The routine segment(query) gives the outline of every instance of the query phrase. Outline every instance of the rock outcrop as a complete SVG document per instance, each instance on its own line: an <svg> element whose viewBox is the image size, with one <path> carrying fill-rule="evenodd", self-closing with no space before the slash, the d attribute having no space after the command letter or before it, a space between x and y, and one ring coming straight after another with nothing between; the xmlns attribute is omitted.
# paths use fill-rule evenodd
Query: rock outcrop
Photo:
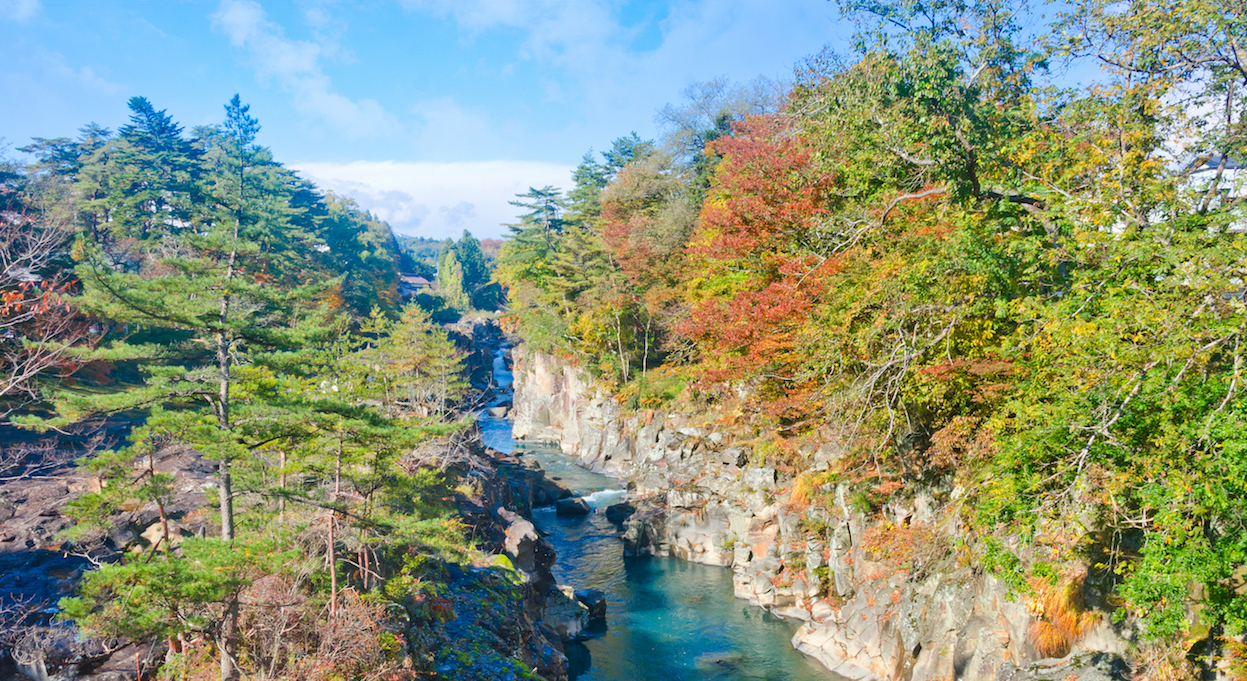
<svg viewBox="0 0 1247 681"><path fill-rule="evenodd" d="M1058 667L1067 679L1129 678L1120 656L1125 644L1106 622L1074 643L1069 656L1050 660L1032 645L1027 633L1036 619L1025 598L981 570L957 562L952 547L958 539L955 519L942 517L931 492L924 491L907 500L893 502L869 518L855 508L853 486L844 482L825 482L817 492L836 501L828 508L789 503L790 476L756 462L751 446L684 416L646 411L625 414L617 401L594 386L583 373L557 358L517 348L515 357L514 433L517 438L556 442L582 466L629 481L628 512L619 511L626 554L670 556L733 569L736 596L800 623L792 645L846 678L897 681L1048 679ZM826 470L842 454L833 443L805 452L812 470Z"/></svg>

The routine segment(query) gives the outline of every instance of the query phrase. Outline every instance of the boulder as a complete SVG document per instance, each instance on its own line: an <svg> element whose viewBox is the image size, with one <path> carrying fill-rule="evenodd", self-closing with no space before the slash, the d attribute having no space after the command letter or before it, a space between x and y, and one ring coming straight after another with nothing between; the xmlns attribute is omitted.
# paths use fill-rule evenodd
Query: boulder
<svg viewBox="0 0 1247 681"><path fill-rule="evenodd" d="M821 622L835 617L835 611L831 604L826 601L819 601L814 603L810 609L810 614L813 620L817 622Z"/></svg>
<svg viewBox="0 0 1247 681"><path fill-rule="evenodd" d="M776 486L777 477L775 468L757 467L759 468L750 468L745 471L742 481L745 487L753 490L768 491L773 490Z"/></svg>
<svg viewBox="0 0 1247 681"><path fill-rule="evenodd" d="M574 496L572 492L555 480L543 477L540 481L539 488L537 496L541 498L545 502L534 505L543 506L554 505L560 500L569 498Z"/></svg>
<svg viewBox="0 0 1247 681"><path fill-rule="evenodd" d="M558 500L556 504L556 511L557 515L567 517L579 517L589 515L593 511L588 503L581 497L572 497Z"/></svg>
<svg viewBox="0 0 1247 681"><path fill-rule="evenodd" d="M549 591L542 606L542 622L556 633L562 641L569 641L578 639L589 623L589 607L576 598L575 590L571 586L559 585Z"/></svg>
<svg viewBox="0 0 1247 681"><path fill-rule="evenodd" d="M589 621L593 621L604 620L606 617L607 605L605 593L597 589L576 590L575 595L578 600L588 608L588 613Z"/></svg>
<svg viewBox="0 0 1247 681"><path fill-rule="evenodd" d="M498 508L498 514L506 524L504 550L512 563L540 593L554 586L556 581L550 571L556 557L555 551L548 541L540 537L531 522L504 508Z"/></svg>
<svg viewBox="0 0 1247 681"><path fill-rule="evenodd" d="M631 504L627 502L621 502L605 508L605 514L608 520L612 522L622 524L632 515L636 512L636 508Z"/></svg>

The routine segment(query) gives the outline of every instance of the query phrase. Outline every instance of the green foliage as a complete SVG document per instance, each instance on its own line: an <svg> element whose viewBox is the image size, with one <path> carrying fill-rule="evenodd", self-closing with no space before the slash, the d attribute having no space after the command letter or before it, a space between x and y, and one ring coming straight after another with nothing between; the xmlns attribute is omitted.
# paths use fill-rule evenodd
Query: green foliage
<svg viewBox="0 0 1247 681"><path fill-rule="evenodd" d="M405 411L432 411L441 414L463 397L468 386L463 376L464 354L458 350L446 331L432 321L429 315L419 305L409 304L403 308L399 320L391 321L375 310L363 331L377 339L358 352L358 361L367 372L372 396L381 400L391 415Z"/></svg>
<svg viewBox="0 0 1247 681"><path fill-rule="evenodd" d="M397 277L406 264L390 229L347 199L325 195L281 166L254 140L260 126L237 97L227 104L222 125L196 128L188 139L171 119L140 98L131 101L132 121L117 136L89 127L78 140L36 140L37 165L0 181L63 186L80 228L72 253L77 278L73 309L92 315L90 336L66 361L109 363L128 379L107 389L57 389L48 395L55 414L13 419L36 428L61 427L92 415L122 412L140 420L125 445L81 460L102 485L67 505L78 524L68 533L80 551L94 551L124 512L154 508L165 531L148 551L135 551L86 575L77 597L62 601L63 617L104 638L201 637L212 646L171 655L179 670L201 673L215 656L224 680L244 673L265 678L354 677L394 668L411 645L389 632L404 604L448 577L444 565L478 559L461 523L451 518L452 478L432 441L460 438L472 422L454 414L467 388L462 351L419 304L398 308ZM167 465L187 450L217 463L216 514L180 508L170 518L176 475ZM482 244L466 234L450 249L473 305L484 306L497 295ZM184 537L177 523L219 519L220 531L202 528L200 539Z"/></svg>
<svg viewBox="0 0 1247 681"><path fill-rule="evenodd" d="M463 312L473 309L492 310L500 304L501 291L499 287L490 281L492 272L482 252L480 242L466 230L458 243L448 238L444 243L438 261L437 279L439 292L450 307Z"/></svg>
<svg viewBox="0 0 1247 681"><path fill-rule="evenodd" d="M229 603L258 575L279 572L299 559L296 554L278 551L271 542L257 541L233 547L217 539L188 539L182 543L180 560L164 561L129 560L104 566L85 575L77 597L61 599L61 617L74 621L91 634L108 638L128 638L133 640L201 633L216 635Z"/></svg>
<svg viewBox="0 0 1247 681"><path fill-rule="evenodd" d="M1242 627L1246 608L1239 568L1247 559L1242 533L1246 451L1241 445L1244 248L1242 184L1230 165L1244 153L1247 74L1227 46L1243 41L1243 11L1203 1L1117 3L1080 1L1038 40L1005 3L843 2L841 7L859 26L854 55L814 57L789 95L785 116L727 106L729 87L712 83L690 89L695 106L664 109L677 151L633 153L617 172L586 155L564 224L534 209L506 245L500 268L517 328L541 348L576 357L632 407L651 406L637 374L687 375L700 395L739 410L761 431L834 438L845 446L860 494L852 502L868 513L911 481L953 480L969 493L967 518L985 543L984 564L1017 588L1024 588L1026 565L991 536L1019 536L1028 548L1063 561L1090 544L1084 535L1117 537L1106 558L1124 607L1155 638L1184 634L1195 606L1204 626ZM1105 80L1094 87L1060 88L1046 81L1048 64L1086 55L1101 59ZM762 458L802 463L779 446Z"/></svg>

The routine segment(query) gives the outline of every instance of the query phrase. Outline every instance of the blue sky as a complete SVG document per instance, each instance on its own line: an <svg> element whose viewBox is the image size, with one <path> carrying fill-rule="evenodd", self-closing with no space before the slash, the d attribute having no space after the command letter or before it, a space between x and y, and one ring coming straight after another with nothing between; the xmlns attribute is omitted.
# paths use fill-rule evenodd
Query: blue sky
<svg viewBox="0 0 1247 681"><path fill-rule="evenodd" d="M403 233L442 238L469 229L479 236L497 236L515 213L506 201L529 186L568 186L570 171L588 148L607 149L612 139L633 131L656 138L655 111L667 102L678 102L686 85L723 76L743 82L761 76L786 80L796 62L829 44L843 46L850 32L827 0L635 0L166 0L158 1L0 0L0 88L10 103L0 109L0 136L13 148L35 137L71 136L87 121L115 128L127 121L126 99L142 94L188 128L220 121L223 104L237 91L264 127L260 139L283 162L333 190L351 195Z"/></svg>

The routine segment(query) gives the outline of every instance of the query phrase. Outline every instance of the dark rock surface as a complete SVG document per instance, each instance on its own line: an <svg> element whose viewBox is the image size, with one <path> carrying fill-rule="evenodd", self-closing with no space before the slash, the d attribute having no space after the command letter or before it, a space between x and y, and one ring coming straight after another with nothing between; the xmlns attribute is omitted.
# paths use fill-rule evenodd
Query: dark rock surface
<svg viewBox="0 0 1247 681"><path fill-rule="evenodd" d="M576 598L588 608L588 614L590 622L603 620L606 618L607 610L607 603L605 593L598 589L584 589L575 591Z"/></svg>
<svg viewBox="0 0 1247 681"><path fill-rule="evenodd" d="M637 511L635 506L630 503L625 501L608 506L604 512L608 520L615 523L622 524Z"/></svg>
<svg viewBox="0 0 1247 681"><path fill-rule="evenodd" d="M556 511L557 515L567 517L574 517L585 516L591 513L592 509L584 499L579 497L572 497L559 500L556 504Z"/></svg>

